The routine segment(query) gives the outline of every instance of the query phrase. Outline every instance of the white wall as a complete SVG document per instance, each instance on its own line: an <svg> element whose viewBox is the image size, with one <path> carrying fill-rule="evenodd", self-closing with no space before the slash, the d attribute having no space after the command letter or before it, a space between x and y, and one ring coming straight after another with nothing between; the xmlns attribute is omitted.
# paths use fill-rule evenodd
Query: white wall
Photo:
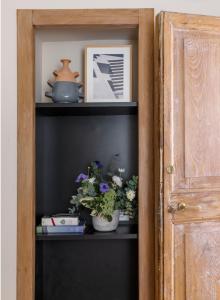
<svg viewBox="0 0 220 300"><path fill-rule="evenodd" d="M35 98L36 102L40 101L45 102L53 101L45 96L45 91L50 91L51 89L47 83L48 79L54 81L53 71L61 67L60 58L63 57L67 57L72 60L70 66L72 70L77 70L80 75L78 80L84 82L84 59L85 47L92 45L126 45L130 44L133 46L132 53L133 58L132 73L137 75L137 30L133 29L127 29L127 28L118 30L108 29L97 29L94 36L94 29L71 28L41 29L36 29L35 36L36 36L35 43L36 48L35 53ZM137 99L137 78L134 74L133 79L132 93L133 100Z"/></svg>
<svg viewBox="0 0 220 300"><path fill-rule="evenodd" d="M16 0L2 0L2 81L2 114L1 118L2 126L2 226L2 251L3 255L2 262L2 300L16 300L16 129L16 121L17 123L16 112L17 99L16 90L16 9L20 8L44 8L48 9L63 8L125 8L154 7L157 14L160 10L184 12L208 15L220 16L220 0L168 0L144 0L83 0L79 1L73 0Z"/></svg>

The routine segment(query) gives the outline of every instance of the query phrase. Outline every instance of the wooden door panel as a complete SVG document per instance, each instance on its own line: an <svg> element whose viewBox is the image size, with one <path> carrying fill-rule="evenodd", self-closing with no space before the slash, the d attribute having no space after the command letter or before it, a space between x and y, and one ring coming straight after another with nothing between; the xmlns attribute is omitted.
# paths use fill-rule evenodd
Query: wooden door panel
<svg viewBox="0 0 220 300"><path fill-rule="evenodd" d="M186 270L186 299L193 300L199 299L204 300L210 299L211 300L216 300L220 299L220 294L218 294L218 289L216 289L220 280L220 259L219 255L220 251L220 228L219 224L211 223L204 223L202 224L192 224L189 229L187 227L185 236Z"/></svg>
<svg viewBox="0 0 220 300"><path fill-rule="evenodd" d="M171 118L170 136L172 148L171 150L170 164L174 166L174 172L172 180L172 192L184 191L187 192L193 189L213 188L220 189L220 157L218 153L220 146L220 111L220 36L215 33L202 30L198 31L187 29L188 30L173 27L173 43L170 50L173 54L172 61L173 75L170 82L171 86L170 104Z"/></svg>
<svg viewBox="0 0 220 300"><path fill-rule="evenodd" d="M207 220L220 219L220 192L200 192L198 193L191 193L175 194L170 197L169 206L176 208L180 204L185 205L185 209L181 210L176 209L172 215L172 222L175 223L195 222L196 221Z"/></svg>
<svg viewBox="0 0 220 300"><path fill-rule="evenodd" d="M220 176L220 157L218 153L220 146L220 119L220 40L212 39L200 39L192 38L190 39L184 39L184 75L185 111L184 115L185 123L185 176L188 178L214 176Z"/></svg>
<svg viewBox="0 0 220 300"><path fill-rule="evenodd" d="M174 279L174 286L175 288L173 293L174 295L174 299L182 300L186 300L185 296L186 292L186 282L185 261L185 231L184 233L185 226L181 224L179 224L174 227L174 238L175 242L174 247L174 265L173 263L174 269L172 270L175 274Z"/></svg>
<svg viewBox="0 0 220 300"><path fill-rule="evenodd" d="M206 222L204 223L181 224L175 225L174 236L175 244L174 268L175 278L174 276L175 295L175 299L182 300L186 299L189 300L216 300L220 299L220 291L219 287L220 281L220 259L219 255L220 251L220 227L218 222Z"/></svg>

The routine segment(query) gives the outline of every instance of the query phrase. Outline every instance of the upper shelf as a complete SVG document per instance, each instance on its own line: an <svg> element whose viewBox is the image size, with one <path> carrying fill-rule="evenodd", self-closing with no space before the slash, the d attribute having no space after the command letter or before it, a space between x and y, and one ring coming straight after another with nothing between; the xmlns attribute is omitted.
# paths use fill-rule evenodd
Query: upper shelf
<svg viewBox="0 0 220 300"><path fill-rule="evenodd" d="M99 103L36 103L36 111L38 115L46 115L50 116L69 115L122 115L137 114L137 102L119 102L115 103L111 102L101 102Z"/></svg>

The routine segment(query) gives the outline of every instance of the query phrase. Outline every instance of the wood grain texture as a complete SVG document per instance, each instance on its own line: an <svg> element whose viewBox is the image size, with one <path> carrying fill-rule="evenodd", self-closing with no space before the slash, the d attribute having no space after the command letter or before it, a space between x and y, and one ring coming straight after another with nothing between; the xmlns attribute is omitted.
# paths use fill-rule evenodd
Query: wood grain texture
<svg viewBox="0 0 220 300"><path fill-rule="evenodd" d="M172 59L170 48L171 36L171 32L172 28L167 20L168 17L166 13L161 13L160 16L161 21L160 25L161 45L160 52L161 50L162 64L160 65L160 69L162 74L160 84L160 88L161 94L160 99L160 103L162 103L162 108L161 115L163 115L163 127L161 127L161 134L163 137L163 143L162 147L163 151L162 155L163 159L161 166L162 177L163 183L163 197L164 195L163 204L163 249L162 247L163 255L163 295L162 299L166 299L173 300L174 298L174 276L172 267L174 263L173 248L173 240L174 236L173 227L171 221L171 216L167 212L168 200L170 196L170 192L172 184L172 179L166 172L166 168L174 163L171 159L172 151L169 150L172 145L171 140L171 122L170 118L171 104L171 85L172 73L170 69Z"/></svg>
<svg viewBox="0 0 220 300"><path fill-rule="evenodd" d="M185 296L186 286L185 262L184 260L185 258L185 234L184 230L185 228L183 224L179 224L178 226L175 226L174 233L175 238L174 253L174 258L175 266L174 273L175 271L174 284L175 288L174 293L174 299L181 300L186 300Z"/></svg>
<svg viewBox="0 0 220 300"><path fill-rule="evenodd" d="M171 26L173 26L178 29L186 29L195 30L199 29L200 31L204 31L208 30L209 32L216 33L218 34L220 29L220 17L191 14L177 13L169 13L165 12L167 23Z"/></svg>
<svg viewBox="0 0 220 300"><path fill-rule="evenodd" d="M186 178L195 177L220 176L220 157L219 153L220 145L220 104L220 85L215 83L220 82L220 41L215 38L211 39L199 39L193 38L191 39L184 39L184 67L185 101L185 174Z"/></svg>
<svg viewBox="0 0 220 300"><path fill-rule="evenodd" d="M202 192L177 194L170 196L169 204L176 203L183 203L186 205L186 209L182 211L176 211L172 216L172 223L176 224L181 223L190 222L194 222L204 220L216 220L220 219L220 192L209 192L211 191L205 192L206 191Z"/></svg>
<svg viewBox="0 0 220 300"><path fill-rule="evenodd" d="M220 144L215 140L219 138L219 100L220 91L213 80L219 78L218 70L219 60L220 18L215 18L167 13L161 13L161 32L163 38L161 51L163 55L161 91L162 91L164 126L161 130L164 137L163 142L163 157L164 161L161 167L163 174L164 201L163 218L164 223L163 246L164 253L163 257L164 263L164 299L174 300L189 299L197 300L204 299L218 300L219 290L219 275L216 271L215 265L219 266L219 259L216 254L219 250L220 214L219 166ZM169 165L174 166L174 172L170 174L166 170ZM167 212L170 205L176 209L171 213ZM179 209L179 204L186 205L184 210ZM217 149L210 149L208 157L209 144ZM209 281L211 289L206 288Z"/></svg>
<svg viewBox="0 0 220 300"><path fill-rule="evenodd" d="M97 25L102 26L109 25L111 26L116 25L133 27L137 27L139 20L139 9L79 9L73 10L69 9L67 10L33 10L33 24L36 26L64 26L79 25L83 26L92 25Z"/></svg>
<svg viewBox="0 0 220 300"><path fill-rule="evenodd" d="M186 299L189 300L207 300L205 299L215 300L219 299L220 259L219 261L220 241L219 235L220 231L219 224L215 222L205 222L203 223L192 223L175 226L175 249L174 265L175 273L175 299L182 300Z"/></svg>
<svg viewBox="0 0 220 300"><path fill-rule="evenodd" d="M219 256L220 250L220 227L219 221L215 223L213 222L205 222L201 224L192 224L186 227L185 232L185 272L186 276L185 280L186 284L186 290L185 294L187 299L192 300L206 300L208 299L213 300L217 300L220 296L218 287L220 278L220 260ZM192 266L195 271L192 272Z"/></svg>
<svg viewBox="0 0 220 300"><path fill-rule="evenodd" d="M18 30L17 34L18 46L18 103L17 108L18 114L17 159L17 300L30 300L34 299L35 257L35 112L34 89L34 34L32 24L32 11L28 11L18 10L17 14Z"/></svg>
<svg viewBox="0 0 220 300"><path fill-rule="evenodd" d="M154 134L153 127L154 123L153 112L153 89L154 59L154 51L153 47L154 39L154 15L152 10L143 10L145 9L139 11L138 61L138 88L139 118L138 122L139 136L139 300L149 300L154 299L154 221L154 150Z"/></svg>
<svg viewBox="0 0 220 300"><path fill-rule="evenodd" d="M220 272L219 266L220 262L218 252L219 254L220 241L219 236L220 230L218 222L205 222L199 223L188 223L175 226L175 241L174 250L175 254L174 258L175 282L175 292L174 299L183 300L187 299L192 300L207 300L205 299L215 300L219 299L219 280Z"/></svg>
<svg viewBox="0 0 220 300"><path fill-rule="evenodd" d="M170 181L172 192L181 192L194 191L206 188L220 190L220 179L219 175L220 159L218 148L220 148L220 141L217 133L219 132L220 126L218 121L220 116L219 101L219 87L215 83L219 77L219 58L220 52L219 45L220 31L218 35L209 28L209 31L200 30L197 23L197 30L190 30L189 24L182 23L182 30L180 30L180 25L170 23L170 16L166 15L168 29L172 34L172 43L169 50L173 55L169 58L172 69L170 72L170 84L173 79L172 86L170 86L170 101L169 108L171 112L169 116L170 120L170 149L171 157L168 159L175 169Z"/></svg>
<svg viewBox="0 0 220 300"><path fill-rule="evenodd" d="M163 101L163 92L161 88L157 88L161 86L163 75L163 57L161 47L163 36L162 32L160 31L161 21L160 15L157 15L156 19L155 30L155 42L154 61L155 69L154 76L155 80L154 85L154 155L155 177L155 299L159 300L163 300L163 187L162 189L163 179L162 173L163 167Z"/></svg>

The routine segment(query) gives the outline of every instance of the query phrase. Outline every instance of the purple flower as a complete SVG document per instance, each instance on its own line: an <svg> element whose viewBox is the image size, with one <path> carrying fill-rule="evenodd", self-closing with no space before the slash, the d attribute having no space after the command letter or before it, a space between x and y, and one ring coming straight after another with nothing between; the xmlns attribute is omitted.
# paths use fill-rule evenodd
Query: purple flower
<svg viewBox="0 0 220 300"><path fill-rule="evenodd" d="M106 183L100 183L99 188L100 188L100 192L105 193L109 191L109 185Z"/></svg>
<svg viewBox="0 0 220 300"><path fill-rule="evenodd" d="M96 165L96 167L100 169L101 168L103 168L103 166L101 162L99 161L94 161Z"/></svg>
<svg viewBox="0 0 220 300"><path fill-rule="evenodd" d="M80 182L84 180L88 179L88 175L83 174L85 173L80 173L77 178L75 182L79 183Z"/></svg>

